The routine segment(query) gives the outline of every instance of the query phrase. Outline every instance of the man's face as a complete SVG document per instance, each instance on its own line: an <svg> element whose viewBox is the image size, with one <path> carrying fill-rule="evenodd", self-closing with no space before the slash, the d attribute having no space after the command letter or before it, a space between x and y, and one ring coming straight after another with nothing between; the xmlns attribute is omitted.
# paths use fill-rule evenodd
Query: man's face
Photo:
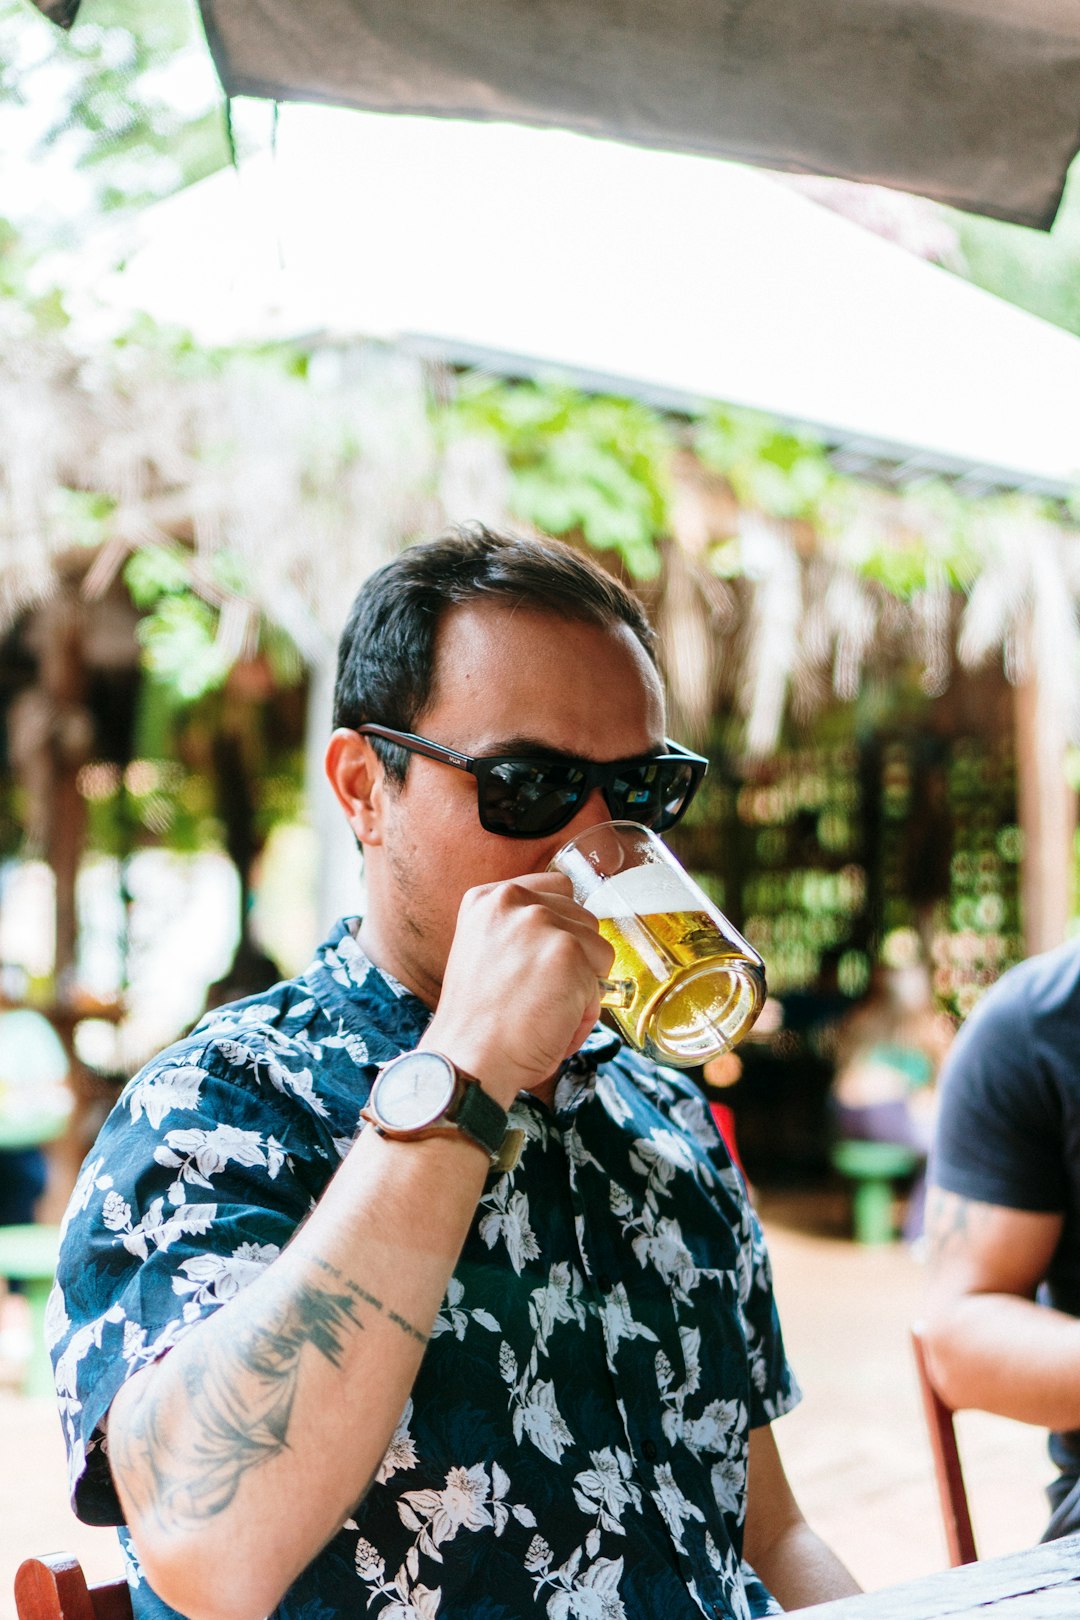
<svg viewBox="0 0 1080 1620"><path fill-rule="evenodd" d="M629 627L603 628L527 608L514 609L500 602L454 607L444 616L437 641L433 700L412 728L426 738L470 754L563 752L600 762L637 756L658 748L664 740L664 702L658 674ZM510 839L484 831L478 819L475 779L467 773L413 754L403 789L384 786L380 799L380 841L367 847L366 868L369 902L363 937L376 960L432 1004L437 998L462 896L470 887L544 870L557 849L577 832L611 817L602 796L595 791L568 826L539 839Z"/></svg>

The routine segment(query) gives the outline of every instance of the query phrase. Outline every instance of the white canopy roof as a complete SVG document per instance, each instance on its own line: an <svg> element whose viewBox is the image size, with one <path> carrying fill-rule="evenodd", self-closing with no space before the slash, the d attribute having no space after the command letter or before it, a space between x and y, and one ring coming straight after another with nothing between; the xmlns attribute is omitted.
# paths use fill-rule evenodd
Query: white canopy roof
<svg viewBox="0 0 1080 1620"><path fill-rule="evenodd" d="M292 107L283 110L278 148L158 206L144 217L142 244L105 296L189 325L207 342L319 331L429 339L448 355L502 357L511 370L553 367L675 405L707 399L759 408L821 430L830 441L860 441L895 458L919 457L999 483L1058 489L1073 485L1080 470L1080 340L903 251L763 174L713 159L632 148L562 132Z"/></svg>

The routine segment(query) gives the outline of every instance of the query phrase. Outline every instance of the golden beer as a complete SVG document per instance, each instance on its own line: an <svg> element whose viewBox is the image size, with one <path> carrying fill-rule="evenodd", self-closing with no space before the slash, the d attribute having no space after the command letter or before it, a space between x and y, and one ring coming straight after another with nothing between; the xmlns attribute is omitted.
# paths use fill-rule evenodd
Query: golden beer
<svg viewBox="0 0 1080 1620"><path fill-rule="evenodd" d="M733 1045L747 1033L762 1008L766 992L762 960L721 915L705 909L688 909L685 875L656 865L625 869L581 900L597 918L600 930L616 952L603 1002L632 1044L658 1061L685 1065L702 1063ZM698 890L698 905L710 904Z"/></svg>

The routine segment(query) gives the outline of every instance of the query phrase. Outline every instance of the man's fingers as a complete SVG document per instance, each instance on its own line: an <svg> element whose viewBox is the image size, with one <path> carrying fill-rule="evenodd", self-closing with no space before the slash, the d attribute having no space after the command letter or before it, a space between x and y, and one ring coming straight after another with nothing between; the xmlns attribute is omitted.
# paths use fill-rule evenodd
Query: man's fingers
<svg viewBox="0 0 1080 1620"><path fill-rule="evenodd" d="M594 915L568 895L550 894L539 892L536 901L550 917L554 918L565 932L574 936L584 951L598 978L605 977L615 958L615 950L599 931L599 925Z"/></svg>
<svg viewBox="0 0 1080 1620"><path fill-rule="evenodd" d="M510 903L525 907L537 907L540 914L556 920L565 930L573 933L585 943L594 942L600 964L597 975L603 977L615 954L599 933L599 926L594 916L573 898L572 882L558 871L526 875L503 883L483 886L469 893L478 898L497 895Z"/></svg>
<svg viewBox="0 0 1080 1620"><path fill-rule="evenodd" d="M598 994L589 1004L569 1045L563 1057L564 1062L580 1049L595 1025L600 1015L601 1005Z"/></svg>
<svg viewBox="0 0 1080 1620"><path fill-rule="evenodd" d="M544 871L535 873L524 874L497 884L486 885L481 887L493 889L504 887L511 890L521 890L539 894L559 895L573 897L573 884L569 877L558 871Z"/></svg>

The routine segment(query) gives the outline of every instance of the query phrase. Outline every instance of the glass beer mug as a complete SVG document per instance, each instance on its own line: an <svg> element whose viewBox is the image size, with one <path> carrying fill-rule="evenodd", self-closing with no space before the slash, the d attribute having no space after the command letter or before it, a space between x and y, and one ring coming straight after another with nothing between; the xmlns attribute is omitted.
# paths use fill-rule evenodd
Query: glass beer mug
<svg viewBox="0 0 1080 1620"><path fill-rule="evenodd" d="M679 864L655 834L634 822L620 821L597 825L562 846L549 865L572 879L575 899L597 918L600 930L616 951L610 979L602 981L602 1002L628 1040L654 1061L683 1066L702 1064L727 1050L749 1031L765 1003L766 989L764 962Z"/></svg>

